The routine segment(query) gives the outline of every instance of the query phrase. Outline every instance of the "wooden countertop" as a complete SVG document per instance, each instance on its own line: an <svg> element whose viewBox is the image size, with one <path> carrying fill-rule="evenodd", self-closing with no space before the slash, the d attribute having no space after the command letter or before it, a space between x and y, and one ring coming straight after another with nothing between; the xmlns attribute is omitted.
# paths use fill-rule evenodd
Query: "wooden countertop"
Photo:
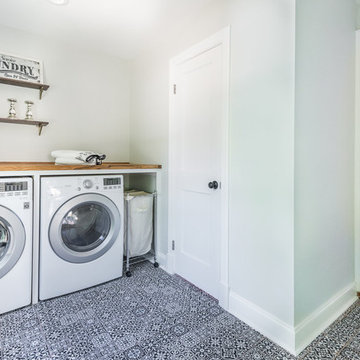
<svg viewBox="0 0 360 360"><path fill-rule="evenodd" d="M119 169L161 169L161 165L145 164L134 164L127 162L105 162L101 165L56 165L52 162L0 162L0 171L41 171L64 170L93 170L99 169L104 170L109 169L114 170Z"/></svg>

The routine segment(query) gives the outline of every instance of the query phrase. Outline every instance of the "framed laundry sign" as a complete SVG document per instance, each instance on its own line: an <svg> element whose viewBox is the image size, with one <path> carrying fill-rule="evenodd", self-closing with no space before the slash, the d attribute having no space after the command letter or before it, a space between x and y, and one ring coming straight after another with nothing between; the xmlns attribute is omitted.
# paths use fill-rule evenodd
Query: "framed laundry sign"
<svg viewBox="0 0 360 360"><path fill-rule="evenodd" d="M0 53L0 77L3 78L39 83L43 83L43 79L42 62L38 60L29 59L11 55Z"/></svg>

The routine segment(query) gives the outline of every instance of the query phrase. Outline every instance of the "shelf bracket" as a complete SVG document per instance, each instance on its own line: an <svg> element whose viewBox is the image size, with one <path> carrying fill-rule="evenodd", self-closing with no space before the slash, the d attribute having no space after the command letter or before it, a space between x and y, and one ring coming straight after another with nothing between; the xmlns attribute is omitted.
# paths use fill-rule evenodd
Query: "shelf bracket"
<svg viewBox="0 0 360 360"><path fill-rule="evenodd" d="M42 132L43 126L45 125L39 124L37 125L39 129L38 135L40 136Z"/></svg>
<svg viewBox="0 0 360 360"><path fill-rule="evenodd" d="M44 88L42 85L39 89L39 99L41 100L42 99L42 95L44 90Z"/></svg>

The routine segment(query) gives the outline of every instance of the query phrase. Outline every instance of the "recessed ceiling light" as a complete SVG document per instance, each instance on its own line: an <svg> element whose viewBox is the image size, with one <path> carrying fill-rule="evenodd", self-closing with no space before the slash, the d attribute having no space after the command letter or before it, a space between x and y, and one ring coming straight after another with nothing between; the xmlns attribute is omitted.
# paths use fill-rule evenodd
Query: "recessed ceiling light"
<svg viewBox="0 0 360 360"><path fill-rule="evenodd" d="M51 3L57 5L67 5L69 2L69 0L47 0Z"/></svg>

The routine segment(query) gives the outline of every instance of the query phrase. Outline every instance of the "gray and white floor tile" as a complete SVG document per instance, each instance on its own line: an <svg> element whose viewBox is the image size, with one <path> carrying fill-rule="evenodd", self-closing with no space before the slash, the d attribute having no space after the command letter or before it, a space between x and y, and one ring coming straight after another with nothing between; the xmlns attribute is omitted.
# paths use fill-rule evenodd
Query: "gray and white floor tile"
<svg viewBox="0 0 360 360"><path fill-rule="evenodd" d="M262 360L290 360L295 358L244 323L222 309L213 298L179 277L169 275L161 269L155 269L149 262L134 265L132 277L119 279L88 289L47 301L0 316L0 360L96 360L100 359L143 360L157 359L166 360L196 360L200 359L213 360L227 359ZM349 359L353 360L360 359L360 300L342 316L296 358L304 360Z"/></svg>

